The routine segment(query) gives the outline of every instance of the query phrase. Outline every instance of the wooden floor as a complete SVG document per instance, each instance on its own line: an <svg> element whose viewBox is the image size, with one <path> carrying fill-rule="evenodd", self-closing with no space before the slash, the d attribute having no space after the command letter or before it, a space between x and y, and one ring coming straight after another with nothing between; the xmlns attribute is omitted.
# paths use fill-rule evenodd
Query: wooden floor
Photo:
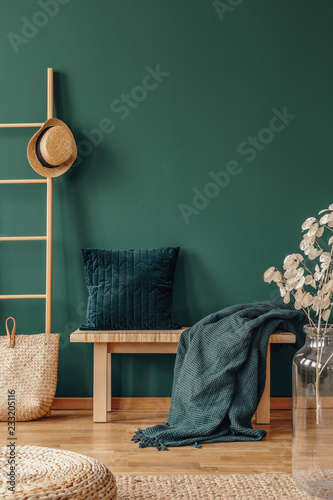
<svg viewBox="0 0 333 500"><path fill-rule="evenodd" d="M16 431L17 445L28 445L45 446L64 449L88 455L101 461L116 474L144 475L149 474L231 474L235 473L246 474L269 472L291 473L291 410L273 410L271 424L257 427L267 429L267 436L260 442L241 442L204 444L200 450L190 447L169 448L169 451L158 451L152 448L141 449L130 439L138 427L144 428L167 420L167 412L162 411L148 412L111 412L108 423L92 423L92 411L84 410L63 411L52 411L52 417L30 422L18 422ZM7 423L0 421L0 445L4 447L7 443Z"/></svg>

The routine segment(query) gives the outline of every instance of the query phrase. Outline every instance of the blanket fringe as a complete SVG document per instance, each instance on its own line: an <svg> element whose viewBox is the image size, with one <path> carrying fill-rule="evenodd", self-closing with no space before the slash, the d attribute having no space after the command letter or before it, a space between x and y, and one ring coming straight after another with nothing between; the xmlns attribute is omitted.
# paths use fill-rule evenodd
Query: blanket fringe
<svg viewBox="0 0 333 500"><path fill-rule="evenodd" d="M166 445L160 441L155 437L150 437L145 435L143 430L139 427L138 429L130 440L136 443L139 443L139 448L154 447L159 451L163 450L164 451L168 451L168 449ZM192 446L198 449L202 448L201 444L197 443L199 442L194 442Z"/></svg>
<svg viewBox="0 0 333 500"><path fill-rule="evenodd" d="M167 447L155 437L151 437L145 436L143 430L139 428L138 428L131 440L138 444L139 441L139 448L154 447L159 451L163 450L164 451L168 451Z"/></svg>

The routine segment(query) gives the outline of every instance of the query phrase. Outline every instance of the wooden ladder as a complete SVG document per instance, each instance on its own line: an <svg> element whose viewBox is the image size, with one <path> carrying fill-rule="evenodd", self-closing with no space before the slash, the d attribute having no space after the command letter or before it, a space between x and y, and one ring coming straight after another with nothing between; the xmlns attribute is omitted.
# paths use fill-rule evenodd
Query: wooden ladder
<svg viewBox="0 0 333 500"><path fill-rule="evenodd" d="M45 294L34 294L0 295L0 299L46 299L45 314L45 333L52 333L52 264L53 220L53 178L29 179L0 180L0 184L47 184L47 201L46 236L22 236L0 237L0 241L46 241L46 290ZM54 86L53 69L48 67L47 74L47 119L53 118L54 114L54 109L53 92ZM8 123L6 124L0 124L0 128L19 128L23 127L40 128L44 123Z"/></svg>

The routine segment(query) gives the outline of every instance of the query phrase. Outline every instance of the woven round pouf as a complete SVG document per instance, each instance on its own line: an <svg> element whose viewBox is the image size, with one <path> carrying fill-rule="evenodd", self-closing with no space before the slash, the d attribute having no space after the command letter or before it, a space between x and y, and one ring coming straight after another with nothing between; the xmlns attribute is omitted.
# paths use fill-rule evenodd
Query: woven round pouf
<svg viewBox="0 0 333 500"><path fill-rule="evenodd" d="M0 447L0 499L25 500L37 500L66 499L91 500L95 499L104 500L112 500L117 498L116 484L112 474L108 468L95 459L69 451L35 446ZM15 458L15 469L9 469L14 466L8 463ZM14 491L10 490L12 485Z"/></svg>

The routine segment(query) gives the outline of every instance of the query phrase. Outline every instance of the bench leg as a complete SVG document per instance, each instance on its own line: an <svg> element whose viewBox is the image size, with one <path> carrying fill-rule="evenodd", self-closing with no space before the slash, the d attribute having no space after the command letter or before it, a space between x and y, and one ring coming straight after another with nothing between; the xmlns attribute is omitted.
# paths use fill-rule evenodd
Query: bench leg
<svg viewBox="0 0 333 500"><path fill-rule="evenodd" d="M93 422L107 422L107 368L108 363L107 356L107 343L100 343L96 342L94 345L94 371L93 404Z"/></svg>
<svg viewBox="0 0 333 500"><path fill-rule="evenodd" d="M269 342L267 351L266 374L266 382L264 391L256 412L256 424L270 424L270 361L271 349L271 345Z"/></svg>
<svg viewBox="0 0 333 500"><path fill-rule="evenodd" d="M107 356L108 360L107 361L107 412L111 412L111 402L112 388L111 361L111 353L108 353Z"/></svg>

